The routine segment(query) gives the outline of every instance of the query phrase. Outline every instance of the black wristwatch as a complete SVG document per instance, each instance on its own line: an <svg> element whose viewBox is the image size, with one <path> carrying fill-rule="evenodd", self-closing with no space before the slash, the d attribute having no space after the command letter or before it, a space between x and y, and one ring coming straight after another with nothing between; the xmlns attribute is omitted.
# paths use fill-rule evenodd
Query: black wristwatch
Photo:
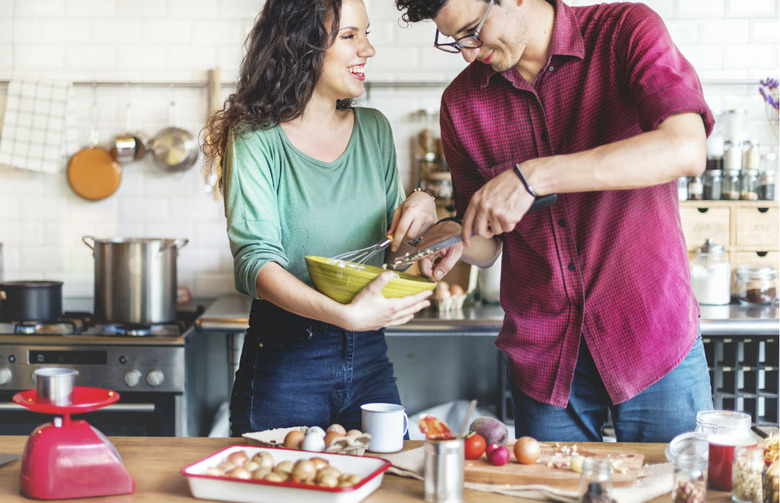
<svg viewBox="0 0 780 503"><path fill-rule="evenodd" d="M557 201L557 194L550 194L543 196L538 196L530 183L529 183L520 169L520 165L516 164L513 169L516 174L519 178L527 191L535 199L528 211L530 212L551 206Z"/></svg>

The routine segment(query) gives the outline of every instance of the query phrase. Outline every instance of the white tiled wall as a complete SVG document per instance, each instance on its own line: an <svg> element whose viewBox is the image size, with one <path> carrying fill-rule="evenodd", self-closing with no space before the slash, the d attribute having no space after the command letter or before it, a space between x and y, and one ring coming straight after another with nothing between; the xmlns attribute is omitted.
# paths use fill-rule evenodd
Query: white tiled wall
<svg viewBox="0 0 780 503"><path fill-rule="evenodd" d="M151 136L169 124L169 102L176 103L177 125L197 133L203 126L208 111L206 86L183 85L205 82L207 70L220 66L225 98L241 57L243 40L263 0L1 0L0 5L0 80L51 78L83 83L76 86L78 142L88 144L93 89L89 82L98 82L95 95L101 144L126 129L126 110L131 103L132 127ZM225 235L222 204L206 191L199 167L178 175L164 174L148 158L124 165L121 186L114 195L100 202L87 202L70 191L64 172L54 176L0 166L0 238L5 280L51 279L65 281L64 295L92 295L93 261L89 248L80 241L83 235L189 238L179 255L179 282L201 297L233 291L232 264ZM779 0L648 0L648 4L661 14L682 51L698 69L710 105L716 111L747 108L749 136L774 149L778 143L767 124L756 82L767 76L778 77ZM366 0L372 23L372 40L378 52L368 65L368 82L446 82L465 66L458 56L447 55L432 48L434 26L427 22L404 28L392 0ZM409 190L413 181L412 137L425 125L415 111L437 109L442 87L372 87L363 103L381 109L393 123L402 174ZM0 114L4 108L7 85L0 83ZM138 86L138 82L154 82L160 86ZM576 0L572 4L592 3Z"/></svg>

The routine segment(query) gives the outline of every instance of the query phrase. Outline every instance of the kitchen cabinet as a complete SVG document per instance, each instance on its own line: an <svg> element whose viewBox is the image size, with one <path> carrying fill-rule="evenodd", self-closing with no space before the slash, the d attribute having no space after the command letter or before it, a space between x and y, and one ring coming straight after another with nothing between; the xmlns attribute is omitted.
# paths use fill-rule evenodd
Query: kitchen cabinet
<svg viewBox="0 0 780 503"><path fill-rule="evenodd" d="M777 201L681 201L680 208L682 226L690 258L694 255L698 247L702 246L709 237L717 244L724 246L733 271L737 266L750 264L771 265L777 269L780 265L780 212Z"/></svg>

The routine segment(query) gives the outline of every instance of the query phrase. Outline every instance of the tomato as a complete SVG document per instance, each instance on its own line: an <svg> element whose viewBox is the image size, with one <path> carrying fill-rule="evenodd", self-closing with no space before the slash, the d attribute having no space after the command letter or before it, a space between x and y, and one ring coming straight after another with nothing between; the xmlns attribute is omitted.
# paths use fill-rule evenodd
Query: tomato
<svg viewBox="0 0 780 503"><path fill-rule="evenodd" d="M479 433L471 433L465 437L465 459L473 460L480 458L485 451L486 447L485 439Z"/></svg>

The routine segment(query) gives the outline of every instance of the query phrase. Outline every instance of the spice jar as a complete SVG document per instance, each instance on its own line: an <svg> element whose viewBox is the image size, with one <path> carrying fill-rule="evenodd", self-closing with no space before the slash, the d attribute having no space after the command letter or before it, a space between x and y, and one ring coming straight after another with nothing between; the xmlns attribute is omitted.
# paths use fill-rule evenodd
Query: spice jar
<svg viewBox="0 0 780 503"><path fill-rule="evenodd" d="M732 500L738 503L762 503L762 473L764 466L764 459L763 448L757 445L751 446L739 446L735 448L733 465L732 470Z"/></svg>
<svg viewBox="0 0 780 503"><path fill-rule="evenodd" d="M703 183L703 200L721 200L722 184L722 172L719 170L711 170L709 169L704 172L702 179Z"/></svg>
<svg viewBox="0 0 780 503"><path fill-rule="evenodd" d="M709 444L708 461L708 483L711 488L724 491L732 491L732 468L735 446L754 445L758 444L752 436L750 431L751 423L751 416L741 412L718 410L710 410L697 412L697 431L705 433Z"/></svg>
<svg viewBox="0 0 780 503"><path fill-rule="evenodd" d="M757 190L758 200L775 200L775 174L774 170L769 170L767 171L761 171L759 175Z"/></svg>
<svg viewBox="0 0 780 503"><path fill-rule="evenodd" d="M752 265L746 265L737 267L735 275L735 289L741 304L756 305L769 304L775 300L776 296L776 272L774 268L770 266Z"/></svg>
<svg viewBox="0 0 780 503"><path fill-rule="evenodd" d="M706 169L709 170L714 169L723 170L723 164L724 150L725 146L723 137L716 128L706 140Z"/></svg>
<svg viewBox="0 0 780 503"><path fill-rule="evenodd" d="M723 165L725 170L738 170L742 169L742 162L743 156L741 144L729 141L726 141L724 148L724 158Z"/></svg>
<svg viewBox="0 0 780 503"><path fill-rule="evenodd" d="M726 200L740 200L740 172L737 170L723 170L722 184L721 199Z"/></svg>
<svg viewBox="0 0 780 503"><path fill-rule="evenodd" d="M699 454L685 453L677 456L674 462L674 477L672 499L674 503L704 503L706 495L707 471L707 457Z"/></svg>
<svg viewBox="0 0 780 503"><path fill-rule="evenodd" d="M593 457L587 457L583 462L579 491L580 495L579 503L612 503L612 486L613 468L609 459Z"/></svg>
<svg viewBox="0 0 780 503"><path fill-rule="evenodd" d="M690 262L691 284L694 294L699 304L712 305L725 305L730 303L731 297L731 266L726 257L724 246L715 244L710 237L698 250Z"/></svg>
<svg viewBox="0 0 780 503"><path fill-rule="evenodd" d="M703 182L701 176L695 176L689 178L688 185L688 200L702 200L703 196Z"/></svg>
<svg viewBox="0 0 780 503"><path fill-rule="evenodd" d="M758 170L742 170L740 177L740 199L752 201L758 200Z"/></svg>
<svg viewBox="0 0 780 503"><path fill-rule="evenodd" d="M748 140L744 142L742 156L742 170L758 170L760 167L760 154L758 142Z"/></svg>

